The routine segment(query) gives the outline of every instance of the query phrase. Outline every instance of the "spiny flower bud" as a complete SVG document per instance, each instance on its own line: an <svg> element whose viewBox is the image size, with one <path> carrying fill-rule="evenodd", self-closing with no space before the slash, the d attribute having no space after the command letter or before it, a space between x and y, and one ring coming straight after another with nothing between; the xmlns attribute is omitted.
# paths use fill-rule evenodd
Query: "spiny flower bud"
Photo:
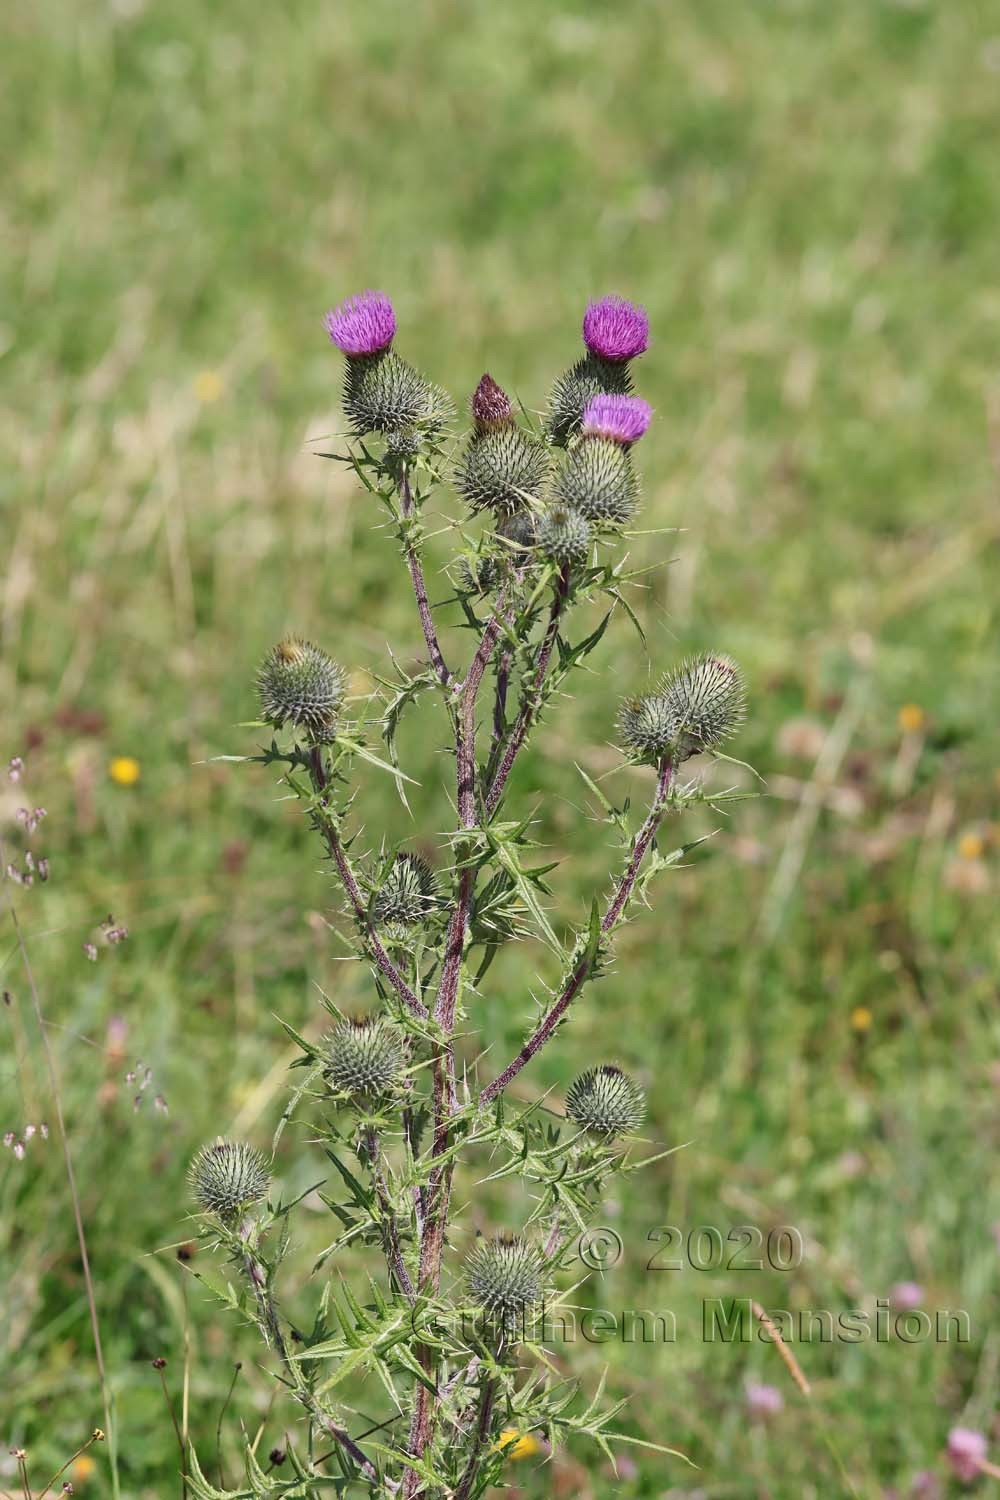
<svg viewBox="0 0 1000 1500"><path fill-rule="evenodd" d="M587 558L592 536L590 524L578 510L558 503L549 507L539 519L537 529L537 545L542 554L561 567L582 562Z"/></svg>
<svg viewBox="0 0 1000 1500"><path fill-rule="evenodd" d="M358 1020L349 1019L339 1022L325 1043L326 1062L324 1074L333 1088L356 1098L375 1097L386 1093L399 1077L405 1063L402 1039L397 1029L379 1015Z"/></svg>
<svg viewBox="0 0 1000 1500"><path fill-rule="evenodd" d="M595 1134L611 1138L634 1131L645 1115L645 1097L641 1088L630 1076L614 1065L604 1065L580 1074L570 1086L566 1098L567 1115L581 1127Z"/></svg>
<svg viewBox="0 0 1000 1500"><path fill-rule="evenodd" d="M418 856L410 853L398 853L373 903L373 913L376 923L381 926L410 927L423 921L437 903L437 891L433 872L427 862Z"/></svg>
<svg viewBox="0 0 1000 1500"><path fill-rule="evenodd" d="M493 1238L480 1240L468 1257L466 1265L467 1284L472 1298L488 1312L505 1320L514 1318L539 1301L542 1294L541 1261L536 1248L521 1236L502 1234Z"/></svg>
<svg viewBox="0 0 1000 1500"><path fill-rule="evenodd" d="M653 411L648 402L637 397L612 394L600 394L591 399L584 410L581 429L584 436L596 436L624 446L629 446L640 439L647 430Z"/></svg>
<svg viewBox="0 0 1000 1500"><path fill-rule="evenodd" d="M638 481L626 447L604 438L587 436L573 444L552 481L552 492L556 499L599 527L625 525L635 512L639 491Z"/></svg>
<svg viewBox="0 0 1000 1500"><path fill-rule="evenodd" d="M705 654L686 663L665 678L654 693L626 700L619 714L619 729L625 744L639 758L657 761L670 754L680 762L697 753L719 748L737 729L744 716L745 696L742 677L736 664L728 656Z"/></svg>
<svg viewBox="0 0 1000 1500"><path fill-rule="evenodd" d="M548 469L549 455L545 445L513 423L509 423L472 437L465 450L456 473L456 487L473 510L492 509L497 515L511 515L523 508L527 499L538 494Z"/></svg>
<svg viewBox="0 0 1000 1500"><path fill-rule="evenodd" d="M202 1149L193 1160L189 1172L189 1181L195 1198L202 1211L216 1213L225 1223L237 1219L249 1206L266 1198L270 1183L270 1175L265 1158L259 1151L245 1144L220 1140Z"/></svg>
<svg viewBox="0 0 1000 1500"><path fill-rule="evenodd" d="M367 290L349 298L325 315L324 325L333 343L348 357L370 356L388 348L396 334L396 319L391 300L382 292Z"/></svg>
<svg viewBox="0 0 1000 1500"><path fill-rule="evenodd" d="M504 569L499 558L485 554L470 560L464 558L460 564L461 586L465 591L486 596L494 590L504 575Z"/></svg>
<svg viewBox="0 0 1000 1500"><path fill-rule="evenodd" d="M550 395L546 426L551 441L558 446L565 446L572 435L579 430L585 408L592 398L603 393L627 395L633 390L627 363L610 361L591 353L582 358L573 366L557 378Z"/></svg>
<svg viewBox="0 0 1000 1500"><path fill-rule="evenodd" d="M445 392L435 386L391 349L385 348L382 352L348 358L344 384L343 405L353 433L358 436L377 431L397 443L396 434L405 434L404 445L414 446L414 434L434 433L451 415L451 403Z"/></svg>
<svg viewBox="0 0 1000 1500"><path fill-rule="evenodd" d="M534 513L530 508L525 508L504 520L497 530L497 534L516 548L531 548L537 543L537 521ZM523 562L524 558L518 555L518 561Z"/></svg>
<svg viewBox="0 0 1000 1500"><path fill-rule="evenodd" d="M613 295L589 303L583 321L583 339L591 354L612 362L625 362L645 352L649 341L649 324L645 308Z"/></svg>
<svg viewBox="0 0 1000 1500"><path fill-rule="evenodd" d="M332 738L345 685L345 673L326 653L312 643L296 637L288 637L271 649L258 671L257 686L262 715L266 722L279 729L288 724L305 729L315 739L322 740Z"/></svg>
<svg viewBox="0 0 1000 1500"><path fill-rule="evenodd" d="M503 389L488 373L484 373L471 399L471 409L475 431L480 435L510 424L513 419L511 402Z"/></svg>

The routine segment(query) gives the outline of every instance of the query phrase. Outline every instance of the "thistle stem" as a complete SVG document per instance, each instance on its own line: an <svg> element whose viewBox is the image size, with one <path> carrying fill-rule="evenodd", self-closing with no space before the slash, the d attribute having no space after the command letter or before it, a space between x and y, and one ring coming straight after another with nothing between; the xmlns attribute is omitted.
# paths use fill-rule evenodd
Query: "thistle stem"
<svg viewBox="0 0 1000 1500"><path fill-rule="evenodd" d="M465 863L459 872L457 896L449 924L434 1016L446 1037L436 1048L433 1063L433 1096L434 1130L431 1152L432 1161L444 1155L450 1144L451 1121L457 1109L453 1033L467 929L475 883L475 870ZM461 829L471 832L477 824L475 744L477 699L484 675L495 651L508 614L507 589L501 591L460 690L455 724L457 799ZM439 1287L453 1172L451 1161L431 1169L421 1238L417 1288L421 1295L435 1295ZM422 1458L432 1433L437 1402L423 1383L417 1387L407 1449L415 1457ZM405 1474L402 1493L405 1500L413 1496L421 1479L414 1469ZM416 1352L428 1375L433 1371L433 1351L424 1344Z"/></svg>
<svg viewBox="0 0 1000 1500"><path fill-rule="evenodd" d="M437 635L427 594L419 551L410 538L408 524L404 528L404 551L413 587L422 628L431 664L440 683L446 689L451 685L452 675L445 662ZM400 469L397 483L402 515L406 524L413 518L415 511L408 470L405 464Z"/></svg>
<svg viewBox="0 0 1000 1500"><path fill-rule="evenodd" d="M669 792L674 768L672 760L666 759L660 763L656 790L651 808L636 837L626 869L618 881L601 923L601 936L608 936L619 920L633 890L641 865L662 818ZM486 1108L534 1057L553 1034L566 1011L590 975L592 963L584 956L569 974L558 997L534 1032L508 1066L482 1091L479 1101L480 1108Z"/></svg>
<svg viewBox="0 0 1000 1500"><path fill-rule="evenodd" d="M559 576L546 627L535 661L534 677L505 748L494 778L485 799L485 815L487 820L491 818L499 805L508 779L519 752L536 718L542 702L542 693L568 592L569 568L564 568Z"/></svg>
<svg viewBox="0 0 1000 1500"><path fill-rule="evenodd" d="M243 1270L257 1303L259 1321L267 1342L277 1353L292 1383L296 1398L306 1409L317 1424L338 1443L357 1465L366 1479L373 1483L377 1478L375 1467L346 1431L329 1416L303 1381L301 1371L296 1362L290 1358L281 1328L277 1307L269 1285L266 1270L247 1243L250 1232L249 1225L240 1229L239 1236L245 1247L241 1257Z"/></svg>
<svg viewBox="0 0 1000 1500"><path fill-rule="evenodd" d="M397 1219L392 1205L382 1164L382 1157L377 1133L373 1127L367 1127L364 1132L363 1147L372 1176L381 1216L386 1261L399 1289L412 1304L415 1300L415 1291L402 1255Z"/></svg>
<svg viewBox="0 0 1000 1500"><path fill-rule="evenodd" d="M489 1439L493 1416L497 1383L494 1378L487 1377L484 1381L480 1400L478 1421L472 1447L468 1461L457 1488L454 1493L454 1500L467 1500L480 1464L482 1452Z"/></svg>
<svg viewBox="0 0 1000 1500"><path fill-rule="evenodd" d="M427 1009L412 989L386 950L370 921L367 908L325 795L328 783L320 749L314 746L309 754L310 778L314 789L321 799L316 812L316 825L324 838L358 922L373 953L377 966L412 1014L421 1019L426 1019Z"/></svg>

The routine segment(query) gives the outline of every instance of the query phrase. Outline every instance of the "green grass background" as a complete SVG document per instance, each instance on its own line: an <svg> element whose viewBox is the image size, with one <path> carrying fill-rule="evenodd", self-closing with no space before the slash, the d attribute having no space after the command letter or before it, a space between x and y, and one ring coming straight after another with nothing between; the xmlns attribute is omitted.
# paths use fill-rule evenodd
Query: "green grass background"
<svg viewBox="0 0 1000 1500"><path fill-rule="evenodd" d="M725 824L623 935L620 961L522 1083L525 1098L608 1056L636 1070L650 1090L652 1139L686 1147L604 1208L626 1244L622 1265L579 1295L597 1306L672 1308L679 1340L667 1347L578 1346L558 1355L592 1389L604 1367L632 1434L683 1448L699 1469L634 1449L617 1479L587 1450L510 1470L529 1495L877 1496L933 1466L952 1422L992 1428L997 1380L998 923L997 663L1000 5L972 0L625 0L621 3L260 4L255 0L13 0L4 47L2 376L0 758L26 756L23 785L0 784L3 838L18 849L17 806L44 804L52 880L16 897L57 1057L121 1429L123 1493L176 1495L176 1449L151 1359L163 1354L177 1402L189 1323L191 1428L208 1455L235 1359L243 1360L222 1449L233 1475L243 1422L268 1450L290 1424L243 1329L180 1275L168 1247L187 1234L184 1171L194 1147L221 1129L267 1142L282 1104L287 1059L274 1014L300 1027L316 1017L316 984L347 1005L366 994L324 925L337 896L296 815L259 770L204 762L249 747L253 668L285 628L312 635L360 674L420 653L404 572L358 486L310 454L306 440L338 425L339 364L320 328L326 306L368 284L393 293L405 351L462 399L486 367L534 408L576 349L585 299L613 289L645 301L654 336L639 379L658 416L641 452L646 498L635 562L663 564L636 598L649 657L623 617L524 758L515 785L559 857L554 914L572 922L609 864L606 831L586 817L572 761L605 773L616 697L682 654L709 644L739 657L750 681L751 713L737 749L766 776L768 796L682 834ZM22 1442L41 1480L102 1420L70 1205L55 1137L0 1156L0 1463ZM711 1346L699 1337L704 1297L752 1294L771 1307L869 1307L903 1277L923 1283L928 1307L966 1307L974 1335L967 1345L799 1345L815 1394L804 1401L767 1345ZM650 1228L795 1224L807 1249L796 1272L646 1273ZM24 974L4 917L0 1132L54 1117ZM524 945L498 962L476 1023L498 1062L520 1039L544 958ZM432 841L447 817L438 719L430 709L403 736L416 795L414 835ZM286 1274L288 1303L304 1318L317 1289L299 1275L330 1227L306 1211L303 1253ZM277 1169L289 1189L319 1176L305 1130L285 1136ZM780 1385L786 1410L765 1429L745 1414L748 1378ZM411 828L383 780L362 801L368 830ZM90 965L81 948L109 911L131 931ZM137 1112L123 1074L140 1059L154 1077ZM108 776L113 755L137 757L142 779L125 789ZM641 802L646 778L617 773L608 789ZM498 1222L503 1205L477 1195L468 1222ZM447 531L433 544L432 589L455 545ZM902 705L921 706L926 727L903 743ZM110 1494L103 1457L77 1493Z"/></svg>

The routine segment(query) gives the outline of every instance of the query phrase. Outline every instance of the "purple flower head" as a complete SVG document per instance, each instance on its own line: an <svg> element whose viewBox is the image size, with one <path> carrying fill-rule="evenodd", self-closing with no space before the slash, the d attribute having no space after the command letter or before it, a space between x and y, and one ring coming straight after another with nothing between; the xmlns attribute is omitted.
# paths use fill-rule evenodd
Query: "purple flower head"
<svg viewBox="0 0 1000 1500"><path fill-rule="evenodd" d="M512 422L512 409L510 401L504 390L489 374L484 373L471 399L471 408L474 424L477 432L481 433L507 426Z"/></svg>
<svg viewBox="0 0 1000 1500"><path fill-rule="evenodd" d="M648 403L640 398L615 394L599 394L588 401L583 414L582 431L585 436L597 436L625 446L635 443L647 430L652 414L652 409Z"/></svg>
<svg viewBox="0 0 1000 1500"><path fill-rule="evenodd" d="M916 1309L922 1306L924 1299L924 1290L921 1285L913 1281L904 1281L895 1285L892 1289L890 1295L893 1306L898 1310L905 1311Z"/></svg>
<svg viewBox="0 0 1000 1500"><path fill-rule="evenodd" d="M348 357L367 356L384 350L391 344L396 332L396 320L392 303L385 293L367 290L358 295L349 298L325 315L324 326L334 344Z"/></svg>
<svg viewBox="0 0 1000 1500"><path fill-rule="evenodd" d="M648 318L644 308L617 296L608 296L589 304L583 320L583 337L588 350L593 354L613 362L627 361L643 353L647 348L649 331Z"/></svg>
<svg viewBox="0 0 1000 1500"><path fill-rule="evenodd" d="M778 1415L783 1411L784 1401L781 1392L772 1385L749 1381L746 1388L746 1398L748 1409L753 1416L765 1418Z"/></svg>
<svg viewBox="0 0 1000 1500"><path fill-rule="evenodd" d="M986 1459L987 1443L983 1434L975 1430L956 1426L949 1431L946 1450L947 1458L956 1477L965 1482L971 1482L980 1474L982 1462Z"/></svg>

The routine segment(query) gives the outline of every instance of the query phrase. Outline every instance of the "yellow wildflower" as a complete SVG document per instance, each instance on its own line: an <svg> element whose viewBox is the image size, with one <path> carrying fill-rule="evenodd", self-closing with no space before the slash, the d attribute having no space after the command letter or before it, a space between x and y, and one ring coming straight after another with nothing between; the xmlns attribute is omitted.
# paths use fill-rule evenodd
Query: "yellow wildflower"
<svg viewBox="0 0 1000 1500"><path fill-rule="evenodd" d="M912 703L905 703L898 711L898 726L904 733L915 733L919 731L925 726L926 718L924 711L920 705Z"/></svg>
<svg viewBox="0 0 1000 1500"><path fill-rule="evenodd" d="M141 770L138 760L130 756L115 756L109 763L108 771L112 780L120 786L134 786L140 778Z"/></svg>
<svg viewBox="0 0 1000 1500"><path fill-rule="evenodd" d="M512 1427L502 1430L496 1445L497 1450L507 1452L507 1456L515 1461L523 1460L538 1455L544 1451L541 1441L531 1433L522 1433L519 1429Z"/></svg>
<svg viewBox="0 0 1000 1500"><path fill-rule="evenodd" d="M193 385L194 393L197 400L204 404L212 404L218 401L224 393L224 382L220 374L214 370L202 370L195 378Z"/></svg>
<svg viewBox="0 0 1000 1500"><path fill-rule="evenodd" d="M867 1006L859 1005L852 1010L850 1017L851 1027L860 1034L866 1032L871 1028L873 1017L871 1010Z"/></svg>
<svg viewBox="0 0 1000 1500"><path fill-rule="evenodd" d="M97 1466L94 1458L87 1454L80 1454L73 1462L71 1469L72 1483L77 1484L85 1482L94 1472Z"/></svg>
<svg viewBox="0 0 1000 1500"><path fill-rule="evenodd" d="M958 841L958 852L961 858L969 860L975 860L981 858L984 852L984 840L978 833L971 831L963 834Z"/></svg>

